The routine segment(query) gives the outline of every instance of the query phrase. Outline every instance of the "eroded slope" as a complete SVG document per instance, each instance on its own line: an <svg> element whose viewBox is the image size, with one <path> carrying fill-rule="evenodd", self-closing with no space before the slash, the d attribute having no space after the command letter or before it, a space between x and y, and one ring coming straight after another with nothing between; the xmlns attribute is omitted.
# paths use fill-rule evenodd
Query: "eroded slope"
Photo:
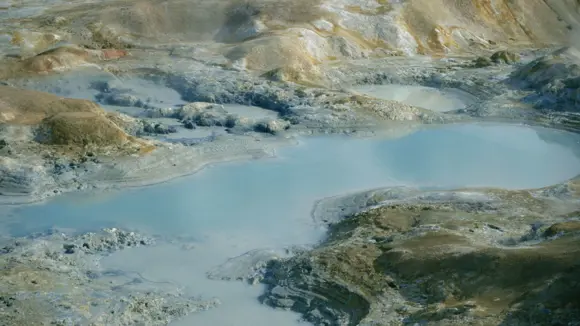
<svg viewBox="0 0 580 326"><path fill-rule="evenodd" d="M449 54L473 54L505 48L541 47L549 45L568 45L574 38L580 8L576 1L519 0L515 1L491 0L463 1L447 0L366 1L340 0L310 2L306 1L231 0L213 1L197 0L193 1L143 1L56 5L37 18L5 27L5 32L12 35L12 43L19 46L27 56L37 54L50 47L66 41L91 49L126 49L151 48L155 44L172 44L188 42L216 42L210 49L217 55L224 55L230 67L264 73L279 69L283 71L284 79L316 83L320 77L319 63L343 59L423 54L438 56Z"/></svg>

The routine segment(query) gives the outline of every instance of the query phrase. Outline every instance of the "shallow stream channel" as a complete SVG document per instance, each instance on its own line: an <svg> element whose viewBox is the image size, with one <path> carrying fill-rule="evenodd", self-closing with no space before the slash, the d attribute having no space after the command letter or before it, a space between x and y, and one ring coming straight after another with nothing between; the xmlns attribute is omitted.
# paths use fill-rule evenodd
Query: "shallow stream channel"
<svg viewBox="0 0 580 326"><path fill-rule="evenodd" d="M259 259L288 256L298 246L311 246L323 239L325 228L312 222L311 211L316 201L328 197L385 186L403 186L424 188L493 187L512 189L543 187L561 182L580 174L580 136L565 132L519 125L501 124L458 124L422 129L399 138L358 138L342 136L323 136L300 138L298 145L280 150L275 158L215 165L190 176L148 187L97 194L92 193L64 195L44 203L19 207L10 223L3 226L12 236L22 236L52 228L77 232L93 231L105 227L119 227L181 240L162 244L118 251L102 259L100 263L103 269L136 272L153 285L178 287L187 294L203 298L219 298L221 305L176 321L171 325L246 325L267 326L306 325L295 313L271 309L257 300L263 290L262 285L235 280L245 265Z"/></svg>

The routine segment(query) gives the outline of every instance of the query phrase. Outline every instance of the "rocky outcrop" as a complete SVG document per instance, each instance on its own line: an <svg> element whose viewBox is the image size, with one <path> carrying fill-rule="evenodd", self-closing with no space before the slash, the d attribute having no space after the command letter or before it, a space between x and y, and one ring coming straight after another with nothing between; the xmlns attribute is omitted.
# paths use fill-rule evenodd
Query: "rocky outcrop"
<svg viewBox="0 0 580 326"><path fill-rule="evenodd" d="M529 103L538 109L547 113L552 116L562 124L572 129L578 129L580 126L580 112L578 104L580 100L580 70L579 66L580 58L580 54L579 50L573 47L565 47L545 56L543 56L521 67L512 73L508 82L513 86L531 92L524 98L524 102Z"/></svg>
<svg viewBox="0 0 580 326"><path fill-rule="evenodd" d="M555 51L552 53L541 57L527 64L514 72L511 77L514 83L518 83L521 87L538 91L545 95L551 95L554 99L559 98L563 101L570 100L574 94L574 81L580 74L580 68L577 66L580 61L580 51L573 47L566 47Z"/></svg>
<svg viewBox="0 0 580 326"><path fill-rule="evenodd" d="M412 325L416 323L427 325L524 325L531 319L540 324L551 325L574 323L580 316L580 303L574 294L579 291L578 264L578 228L579 208L577 200L561 200L579 195L575 191L577 180L558 187L560 199L558 203L547 197L551 188L537 191L466 191L396 196L397 190L387 190L383 198L371 208L329 225L328 239L317 248L291 258L273 261L264 281L270 287L262 299L270 305L300 312L317 325Z"/></svg>

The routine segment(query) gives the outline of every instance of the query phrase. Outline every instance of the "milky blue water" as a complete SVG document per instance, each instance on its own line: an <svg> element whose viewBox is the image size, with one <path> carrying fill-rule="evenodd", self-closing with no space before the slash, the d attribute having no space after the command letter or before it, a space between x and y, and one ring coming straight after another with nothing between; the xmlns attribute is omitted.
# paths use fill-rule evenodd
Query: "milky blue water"
<svg viewBox="0 0 580 326"><path fill-rule="evenodd" d="M571 133L514 125L467 124L425 129L397 139L330 137L303 138L300 145L282 150L275 159L217 165L194 175L156 186L104 194L79 194L59 197L44 204L19 208L15 213L19 218L7 227L16 236L53 227L68 228L83 231L110 226L126 227L164 235L184 235L194 238L195 249L185 252L172 247L144 248L123 251L104 260L105 265L141 271L148 279L173 281L184 285L193 293L208 297L218 296L224 303L222 307L193 316L177 325L271 325L275 315L277 325L297 325L297 316L289 312L278 313L258 304L256 299L262 288L227 282L215 282L204 277L206 272L230 258L254 249L282 247L295 244L313 244L322 237L324 230L313 225L309 214L313 204L318 199L376 187L407 185L419 187L452 187L485 186L515 189L541 187L561 182L580 174L580 137Z"/></svg>
<svg viewBox="0 0 580 326"><path fill-rule="evenodd" d="M280 215L290 215L309 207L313 200L356 190L393 185L449 187L480 186L502 187L512 189L541 187L561 182L580 173L580 136L555 130L513 125L456 125L420 131L398 139L330 137L305 138L300 145L282 150L276 159L218 165L195 175L164 184L135 190L102 195L94 194L80 194L60 197L45 204L26 207L19 210L21 222L12 229L17 234L51 226L85 229L110 224L150 229L157 232L194 234L226 224L235 229L243 227L250 221L259 222L262 228L276 229L287 220Z"/></svg>
<svg viewBox="0 0 580 326"><path fill-rule="evenodd" d="M350 88L355 92L382 99L392 100L419 107L435 111L442 112L453 110L462 109L475 102L477 98L461 90L453 88L435 88L416 85L385 84L383 85L358 85Z"/></svg>

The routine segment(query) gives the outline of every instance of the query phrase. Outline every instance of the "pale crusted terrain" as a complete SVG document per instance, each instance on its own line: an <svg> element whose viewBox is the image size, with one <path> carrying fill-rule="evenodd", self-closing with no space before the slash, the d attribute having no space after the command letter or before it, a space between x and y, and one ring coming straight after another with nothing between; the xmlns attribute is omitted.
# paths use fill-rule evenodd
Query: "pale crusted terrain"
<svg viewBox="0 0 580 326"><path fill-rule="evenodd" d="M3 281L0 285L0 320L2 325L138 325L166 325L171 321L190 313L206 310L218 305L217 300L198 300L180 294L175 284L168 285L170 290L160 290L139 275L101 269L98 262L100 258L119 250L141 246L154 245L154 239L131 232L115 229L106 229L99 232L73 236L60 233L39 235L31 237L0 241L0 275Z"/></svg>
<svg viewBox="0 0 580 326"><path fill-rule="evenodd" d="M366 197L372 208L330 225L329 238L318 248L285 260L273 262L264 281L271 286L263 300L268 304L301 312L309 320L318 325L410 325L417 323L428 325L577 325L580 315L578 267L580 226L577 186L575 182L546 189L530 191L467 190L453 192L402 194L395 190L375 191Z"/></svg>
<svg viewBox="0 0 580 326"><path fill-rule="evenodd" d="M477 54L503 49L542 47L549 45L568 45L574 39L570 32L577 27L579 4L572 0L522 0L514 1L492 0L463 1L447 0L366 1L340 0L311 2L306 1L232 0L210 1L163 1L107 2L100 4L59 4L38 18L7 28L13 35L12 43L19 44L27 55L32 55L64 40L93 49L151 48L154 43L199 42L216 41L222 45L210 49L227 58L227 65L240 69L247 69L262 73L282 68L284 79L318 83L322 73L317 64L334 60L422 54L437 56L453 54ZM73 58L70 52L54 53L61 59L53 59L60 65L75 65L84 60ZM46 70L46 64L32 63L34 69ZM79 57L88 57L88 51L73 54Z"/></svg>
<svg viewBox="0 0 580 326"><path fill-rule="evenodd" d="M197 102L185 105L179 109L148 107L142 111L150 117L173 119L184 126L207 130L208 137L167 139L153 136L171 133L169 128L141 116L137 119L117 112L106 112L93 101L65 98L37 91L0 86L2 111L0 129L0 157L3 176L0 180L0 192L4 193L3 201L32 201L56 194L77 189L153 183L193 172L210 162L269 155L272 145L284 143L284 139L273 135L319 132L354 132L370 128L378 129L383 121L441 122L446 120L441 115L397 102L325 90L312 90L294 85L280 85L249 75L240 75L239 80L232 80L230 75L220 76L221 80L209 81L206 74L199 75L196 70L185 73L168 68L169 71L155 70L157 76L164 78L164 82L178 90L184 98L214 102L216 97L223 97L228 102L244 102L246 97L277 113L280 117L254 121L241 116L231 115L218 105ZM127 89L111 90L106 86L102 91L106 101L129 106L134 95L122 93ZM219 136L210 135L211 130L221 131ZM264 85L253 89L251 85ZM19 194L18 198L8 197Z"/></svg>
<svg viewBox="0 0 580 326"><path fill-rule="evenodd" d="M217 139L211 144L202 148L195 148L140 138L128 133L143 130L143 124L137 119L115 112L106 112L96 103L86 100L63 98L47 93L0 86L0 184L1 202L15 203L34 201L65 192L95 187L106 188L117 185L139 185L157 182L192 172L211 162L265 155L268 142L258 143L251 137L240 137L236 139Z"/></svg>
<svg viewBox="0 0 580 326"><path fill-rule="evenodd" d="M282 0L159 0L119 1L58 1L37 12L32 1L8 1L0 11L0 188L0 203L26 203L69 191L145 185L193 172L210 163L272 155L273 149L290 143L284 136L320 133L397 133L418 129L419 124L477 120L524 122L580 132L580 56L577 50L580 4L577 0ZM580 313L578 268L580 187L577 180L545 189L520 191L470 189L426 193L411 189L383 189L321 202L314 210L314 219L330 227L328 240L313 250L300 250L296 256L270 263L266 273L255 278L269 285L262 302L278 308L295 310L317 325L579 325ZM167 293L124 295L118 288L136 291L142 279L112 286L93 263L96 253L149 243L136 234L107 230L105 234L72 236L56 234L39 238L8 240L0 252L0 322L9 325L87 323L98 325L164 325L174 318L215 305ZM351 86L389 83L458 89L475 98L466 108L443 113L351 92ZM273 115L261 121L233 115L219 104L255 105ZM175 131L199 132L202 137L169 137ZM170 100L156 93L163 91L177 94ZM97 292L113 299L102 301ZM114 111L127 109L133 116Z"/></svg>
<svg viewBox="0 0 580 326"><path fill-rule="evenodd" d="M76 164L97 163L102 159L144 154L154 149L154 144L127 134L117 123L128 120L135 124L135 119L115 113L106 113L98 104L86 100L62 98L48 93L25 90L0 85L0 191L3 201L13 202L37 200L66 190L58 190L63 186L58 180L66 170L74 170ZM64 188L83 188L71 173L64 178L70 186Z"/></svg>
<svg viewBox="0 0 580 326"><path fill-rule="evenodd" d="M580 55L577 48L573 47L565 47L531 62L512 73L509 80L511 84L521 88L528 92L522 102L530 104L540 111L547 112L551 115L560 120L562 124L574 128L580 127L580 110L578 105L580 98L580 69L578 68L580 63Z"/></svg>

